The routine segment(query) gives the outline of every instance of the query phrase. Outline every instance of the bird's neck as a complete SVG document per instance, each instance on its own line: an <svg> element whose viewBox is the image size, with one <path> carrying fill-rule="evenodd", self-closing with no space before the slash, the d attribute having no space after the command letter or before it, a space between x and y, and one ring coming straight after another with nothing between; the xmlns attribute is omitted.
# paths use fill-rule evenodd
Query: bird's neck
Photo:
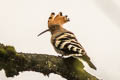
<svg viewBox="0 0 120 80"><path fill-rule="evenodd" d="M52 35L57 33L66 31L67 30L62 27L56 27L56 29L52 30L51 29L51 33Z"/></svg>

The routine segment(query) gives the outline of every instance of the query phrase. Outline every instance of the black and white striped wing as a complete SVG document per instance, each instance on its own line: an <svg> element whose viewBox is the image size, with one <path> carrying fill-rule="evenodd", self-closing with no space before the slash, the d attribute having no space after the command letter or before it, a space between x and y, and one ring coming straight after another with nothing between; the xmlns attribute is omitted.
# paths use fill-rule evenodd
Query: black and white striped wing
<svg viewBox="0 0 120 80"><path fill-rule="evenodd" d="M74 34L70 32L67 32L63 33L59 34L61 35L56 36L56 37L53 42L53 44L55 48L56 51L64 56L64 55L69 56L73 56L77 58L81 58L88 63L88 65L92 68L96 70L96 69L95 65L91 62L89 57L87 55L84 49L78 42Z"/></svg>
<svg viewBox="0 0 120 80"><path fill-rule="evenodd" d="M70 55L81 56L86 54L85 50L83 48L78 42L74 34L70 32L66 32L64 33L59 34L61 35L56 36L56 38L54 40L53 44L56 49L62 51L62 54L65 55Z"/></svg>

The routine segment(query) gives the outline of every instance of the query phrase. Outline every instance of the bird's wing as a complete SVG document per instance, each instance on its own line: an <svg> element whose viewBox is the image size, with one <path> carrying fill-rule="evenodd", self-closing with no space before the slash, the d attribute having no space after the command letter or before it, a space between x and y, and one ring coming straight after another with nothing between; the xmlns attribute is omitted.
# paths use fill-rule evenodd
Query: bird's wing
<svg viewBox="0 0 120 80"><path fill-rule="evenodd" d="M86 63L87 62L90 67L96 70L96 68L92 62L90 60L89 55L88 57L83 47L82 46L77 40L74 34L70 32L65 32L67 33L63 33L57 36L55 39L53 44L57 50L62 51L63 57L64 55L76 57L83 59Z"/></svg>
<svg viewBox="0 0 120 80"><path fill-rule="evenodd" d="M84 49L81 45L77 40L74 34L70 32L65 32L67 33L63 33L57 36L54 41L53 45L54 45L56 49L63 51L65 54L66 55L72 55L72 54L76 56L77 55L81 56L86 54L85 50Z"/></svg>

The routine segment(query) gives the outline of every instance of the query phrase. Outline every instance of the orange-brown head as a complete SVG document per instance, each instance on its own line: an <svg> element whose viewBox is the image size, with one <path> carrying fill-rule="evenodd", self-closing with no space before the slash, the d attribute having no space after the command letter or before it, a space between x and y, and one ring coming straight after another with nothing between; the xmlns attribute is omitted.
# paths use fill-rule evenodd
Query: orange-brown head
<svg viewBox="0 0 120 80"><path fill-rule="evenodd" d="M70 21L68 17L67 19L67 16L63 16L61 11L59 14L55 16L55 13L51 13L51 14L48 20L48 29L42 32L37 36L39 36L44 33L48 31L50 31L52 34L58 30L62 28L62 25L69 21Z"/></svg>

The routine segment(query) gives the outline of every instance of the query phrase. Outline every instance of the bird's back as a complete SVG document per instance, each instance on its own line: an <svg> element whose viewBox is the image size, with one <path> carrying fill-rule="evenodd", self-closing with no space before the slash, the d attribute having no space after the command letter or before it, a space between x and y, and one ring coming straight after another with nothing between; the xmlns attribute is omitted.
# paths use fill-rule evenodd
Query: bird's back
<svg viewBox="0 0 120 80"><path fill-rule="evenodd" d="M65 29L63 31L59 31L55 33L57 34L53 34L51 38L51 42L56 52L64 56L71 56L78 59L82 59L83 61L87 62L90 67L96 70L96 68L92 62L91 62L89 57L86 52L82 46L78 41L73 33Z"/></svg>
<svg viewBox="0 0 120 80"><path fill-rule="evenodd" d="M74 34L71 32L65 29L61 29L63 30L59 31L52 35L51 40L51 42L54 48L60 50L61 50L65 53L63 54L66 55L77 54L79 52L83 53L82 52L84 53L82 54L86 54L85 50L84 49L81 45L77 40ZM78 55L80 55L79 53Z"/></svg>
<svg viewBox="0 0 120 80"><path fill-rule="evenodd" d="M90 67L94 69L96 69L96 68L90 60L90 59L87 54L83 47L82 46L78 41L76 38L76 37L72 32L65 29L64 29L62 25L67 22L69 21L69 17L68 19L67 16L62 16L62 13L59 13L56 17L55 14L52 13L48 21L48 26L52 35L51 40L51 42L53 46L57 53L58 53L64 56L71 56L76 58L80 58L87 62Z"/></svg>

